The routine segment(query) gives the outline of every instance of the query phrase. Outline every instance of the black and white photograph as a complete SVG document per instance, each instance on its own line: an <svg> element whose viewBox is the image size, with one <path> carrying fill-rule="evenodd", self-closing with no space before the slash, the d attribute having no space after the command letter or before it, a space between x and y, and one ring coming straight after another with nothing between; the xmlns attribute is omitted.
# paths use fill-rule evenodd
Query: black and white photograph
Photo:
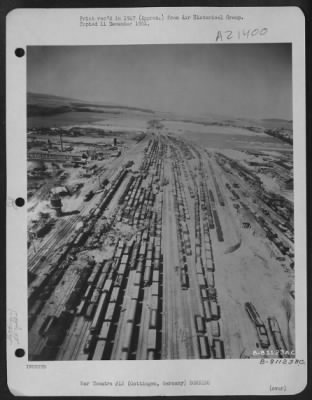
<svg viewBox="0 0 312 400"><path fill-rule="evenodd" d="M294 206L293 141L292 43L251 43L225 44L172 44L68 46L27 46L27 197L28 361L243 359L282 359L295 357L295 315Z"/></svg>

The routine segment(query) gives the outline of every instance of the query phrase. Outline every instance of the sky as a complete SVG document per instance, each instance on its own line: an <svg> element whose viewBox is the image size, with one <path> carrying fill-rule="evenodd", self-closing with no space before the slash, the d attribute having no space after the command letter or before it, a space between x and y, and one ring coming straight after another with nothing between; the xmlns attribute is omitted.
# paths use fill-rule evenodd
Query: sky
<svg viewBox="0 0 312 400"><path fill-rule="evenodd" d="M187 115L221 115L240 118L273 118L292 119L291 44L193 44L181 45L171 44L166 45L88 46L32 46L27 48L27 92L42 93L78 99L130 106L149 108L157 111L174 112Z"/></svg>

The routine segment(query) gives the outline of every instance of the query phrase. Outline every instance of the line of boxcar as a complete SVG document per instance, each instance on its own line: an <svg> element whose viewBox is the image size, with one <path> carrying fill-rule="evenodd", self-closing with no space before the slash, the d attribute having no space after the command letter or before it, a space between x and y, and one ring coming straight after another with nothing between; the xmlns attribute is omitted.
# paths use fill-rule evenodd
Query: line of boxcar
<svg viewBox="0 0 312 400"><path fill-rule="evenodd" d="M224 239L222 229L219 218L218 214L216 210L213 210L214 221L215 221L217 237L220 242L224 241Z"/></svg>
<svg viewBox="0 0 312 400"><path fill-rule="evenodd" d="M265 325L257 311L254 305L250 302L246 302L245 304L245 308L252 322L254 323L259 341L262 348L267 348L270 346L270 342L267 330Z"/></svg>

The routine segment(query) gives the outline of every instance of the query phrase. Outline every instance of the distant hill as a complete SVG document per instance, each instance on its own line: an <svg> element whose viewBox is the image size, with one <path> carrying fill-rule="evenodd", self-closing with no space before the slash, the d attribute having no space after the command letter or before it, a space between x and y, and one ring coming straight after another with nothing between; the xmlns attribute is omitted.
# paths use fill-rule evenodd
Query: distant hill
<svg viewBox="0 0 312 400"><path fill-rule="evenodd" d="M85 112L119 114L124 111L136 112L154 114L152 110L143 108L126 106L124 105L118 105L84 101L76 99L69 98L52 95L27 92L27 117L44 116L50 116L70 112Z"/></svg>
<svg viewBox="0 0 312 400"><path fill-rule="evenodd" d="M44 117L55 116L72 112L86 113L103 114L116 115L125 113L136 114L143 114L153 121L157 120L162 121L176 121L197 124L205 126L219 126L243 128L255 133L262 132L288 142L292 143L292 121L276 118L256 119L252 119L228 117L209 113L208 112L201 116L181 115L169 112L156 112L150 109L109 103L94 102L52 95L29 92L27 94L27 117Z"/></svg>
<svg viewBox="0 0 312 400"><path fill-rule="evenodd" d="M293 124L292 120L276 119L270 118L272 119L263 119L259 121L259 125L260 123L264 128L271 129L280 129L282 128L288 130L292 130L292 126Z"/></svg>

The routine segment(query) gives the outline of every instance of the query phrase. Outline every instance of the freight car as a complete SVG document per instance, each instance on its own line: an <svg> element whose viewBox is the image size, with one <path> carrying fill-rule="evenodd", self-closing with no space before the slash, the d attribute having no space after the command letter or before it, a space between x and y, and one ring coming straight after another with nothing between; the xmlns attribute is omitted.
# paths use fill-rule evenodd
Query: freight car
<svg viewBox="0 0 312 400"><path fill-rule="evenodd" d="M149 329L148 332L147 349L147 351L152 351L156 352L157 348L157 330L155 329Z"/></svg>
<svg viewBox="0 0 312 400"><path fill-rule="evenodd" d="M201 359L209 359L211 356L210 350L207 337L205 336L200 335L198 338L199 354Z"/></svg>
<svg viewBox="0 0 312 400"><path fill-rule="evenodd" d="M210 302L207 300L203 300L202 304L203 308L203 310L205 317L206 321L211 321L212 319L212 315L210 307Z"/></svg>
<svg viewBox="0 0 312 400"><path fill-rule="evenodd" d="M130 267L132 270L136 268L136 261L138 256L139 250L139 246L136 242L133 247L132 254L130 260Z"/></svg>
<svg viewBox="0 0 312 400"><path fill-rule="evenodd" d="M100 265L96 265L93 270L87 281L87 285L93 285L95 286L97 281L99 277L99 275L101 271L101 267Z"/></svg>
<svg viewBox="0 0 312 400"><path fill-rule="evenodd" d="M92 323L90 327L90 332L93 333L97 333L98 330L100 326L100 324L103 318L102 318L107 306L108 302L108 295L105 291L104 293L102 293L96 309L95 314L93 318Z"/></svg>
<svg viewBox="0 0 312 400"><path fill-rule="evenodd" d="M215 285L214 273L210 271L206 270L206 275L208 287L214 287Z"/></svg>
<svg viewBox="0 0 312 400"><path fill-rule="evenodd" d="M143 281L144 281L144 286L146 286L150 284L152 275L152 269L150 263L148 266L147 264L145 269Z"/></svg>
<svg viewBox="0 0 312 400"><path fill-rule="evenodd" d="M102 290L107 274L103 272L100 275L98 280L96 284L96 289L101 290Z"/></svg>
<svg viewBox="0 0 312 400"><path fill-rule="evenodd" d="M124 341L122 345L122 352L126 353L127 354L127 358L129 357L131 350L132 343L133 339L134 323L130 321L129 320L126 324L125 330L124 333Z"/></svg>
<svg viewBox="0 0 312 400"><path fill-rule="evenodd" d="M208 287L207 290L208 298L211 300L217 301L217 291L215 287Z"/></svg>
<svg viewBox="0 0 312 400"><path fill-rule="evenodd" d="M102 294L103 293L105 292L109 294L111 292L113 285L113 280L111 279L107 279L102 290Z"/></svg>
<svg viewBox="0 0 312 400"><path fill-rule="evenodd" d="M96 341L96 337L94 335L90 334L89 334L87 338L86 342L83 349L84 353L88 353L92 351L95 345Z"/></svg>
<svg viewBox="0 0 312 400"><path fill-rule="evenodd" d="M213 205L215 202L215 201L213 193L211 189L209 189L209 195L210 201Z"/></svg>
<svg viewBox="0 0 312 400"><path fill-rule="evenodd" d="M154 270L159 270L160 268L160 259L155 259L154 262Z"/></svg>
<svg viewBox="0 0 312 400"><path fill-rule="evenodd" d="M196 270L196 272L198 275L202 275L203 271L202 267L202 263L201 258L196 262L195 266Z"/></svg>
<svg viewBox="0 0 312 400"><path fill-rule="evenodd" d="M200 333L204 333L205 332L205 328L204 321L203 317L199 315L196 315L195 318L195 323L196 331Z"/></svg>
<svg viewBox="0 0 312 400"><path fill-rule="evenodd" d="M208 294L206 288L202 287L200 289L201 298L204 299L208 299Z"/></svg>
<svg viewBox="0 0 312 400"><path fill-rule="evenodd" d="M95 303L95 305L98 301L100 297L101 292L99 290L95 289L90 300L90 303Z"/></svg>
<svg viewBox="0 0 312 400"><path fill-rule="evenodd" d="M77 307L76 311L76 315L83 315L86 309L87 305L88 304L86 300L81 300L78 306Z"/></svg>
<svg viewBox="0 0 312 400"><path fill-rule="evenodd" d="M111 321L107 321L105 320L102 324L100 331L98 335L98 339L103 340L107 340L107 342L110 338L110 335L112 327L112 323Z"/></svg>
<svg viewBox="0 0 312 400"><path fill-rule="evenodd" d="M160 297L159 296L159 283L157 282L153 282L152 284L152 288L151 290L152 296Z"/></svg>
<svg viewBox="0 0 312 400"><path fill-rule="evenodd" d="M158 297L154 296L152 296L150 300L150 305L151 309L156 310L158 309L158 304L159 300Z"/></svg>
<svg viewBox="0 0 312 400"><path fill-rule="evenodd" d="M85 317L88 319L92 319L93 316L95 311L96 305L94 303L90 303L92 304L89 304L87 308L85 313Z"/></svg>
<svg viewBox="0 0 312 400"><path fill-rule="evenodd" d="M224 359L225 357L224 344L222 340L218 339L213 339L212 349L213 351L213 355L215 359Z"/></svg>
<svg viewBox="0 0 312 400"><path fill-rule="evenodd" d="M130 298L133 299L138 300L140 295L140 287L136 285L134 285L130 290Z"/></svg>
<svg viewBox="0 0 312 400"><path fill-rule="evenodd" d="M256 327L257 333L261 347L264 348L268 348L270 345L270 341L268 335L267 330L264 324L263 325L257 326Z"/></svg>
<svg viewBox="0 0 312 400"><path fill-rule="evenodd" d="M188 276L186 272L184 271L186 270L181 270L180 278L181 280L181 286L183 290L187 290L189 286L188 281Z"/></svg>
<svg viewBox="0 0 312 400"><path fill-rule="evenodd" d="M87 286L87 288L84 293L82 297L83 299L88 300L92 295L93 290L93 286L91 284Z"/></svg>
<svg viewBox="0 0 312 400"><path fill-rule="evenodd" d="M219 321L214 320L212 321L211 322L211 328L212 336L215 337L219 337L220 335L220 326Z"/></svg>
<svg viewBox="0 0 312 400"><path fill-rule="evenodd" d="M279 324L276 318L274 317L269 317L268 320L269 327L276 349L280 351L281 353L286 351L287 349L285 342L283 338Z"/></svg>
<svg viewBox="0 0 312 400"><path fill-rule="evenodd" d="M156 329L157 327L157 311L154 309L150 309L149 318L149 328L152 329Z"/></svg>
<svg viewBox="0 0 312 400"><path fill-rule="evenodd" d="M155 270L153 271L152 282L154 283L158 283L160 279L160 275L159 270Z"/></svg>
<svg viewBox="0 0 312 400"><path fill-rule="evenodd" d="M206 262L205 266L208 271L213 272L215 271L215 266L213 261L207 257L207 252L206 254Z"/></svg>
<svg viewBox="0 0 312 400"><path fill-rule="evenodd" d="M126 318L128 322L133 322L134 324L136 320L137 306L138 302L137 299L131 299L130 301L129 308L127 310L127 316Z"/></svg>
<svg viewBox="0 0 312 400"><path fill-rule="evenodd" d="M219 217L216 210L213 210L213 214L216 228L217 237L220 242L224 241L223 233L222 230L220 222Z"/></svg>
<svg viewBox="0 0 312 400"><path fill-rule="evenodd" d="M116 303L109 303L105 314L105 321L114 321L114 318L116 310Z"/></svg>
<svg viewBox="0 0 312 400"><path fill-rule="evenodd" d="M209 301L210 305L211 315L213 320L218 320L220 317L220 308L217 302L212 300Z"/></svg>
<svg viewBox="0 0 312 400"><path fill-rule="evenodd" d="M252 321L256 326L260 326L264 324L263 323L258 312L257 311L254 305L250 302L246 302L245 304L245 308L249 316Z"/></svg>
<svg viewBox="0 0 312 400"><path fill-rule="evenodd" d="M197 274L197 276L199 288L206 288L207 286L206 281L203 274L201 273L199 274Z"/></svg>
<svg viewBox="0 0 312 400"><path fill-rule="evenodd" d="M121 263L119 267L117 275L121 278L123 279L125 275L127 267L127 264Z"/></svg>
<svg viewBox="0 0 312 400"><path fill-rule="evenodd" d="M97 340L95 346L94 352L92 358L92 360L102 360L104 357L105 349L107 341L106 343L106 341L101 339L102 340Z"/></svg>
<svg viewBox="0 0 312 400"><path fill-rule="evenodd" d="M154 350L147 350L147 360L155 360L156 357L155 352Z"/></svg>
<svg viewBox="0 0 312 400"><path fill-rule="evenodd" d="M113 303L114 303L118 302L120 297L121 291L119 286L114 286L114 287L111 294L110 298L110 302Z"/></svg>

